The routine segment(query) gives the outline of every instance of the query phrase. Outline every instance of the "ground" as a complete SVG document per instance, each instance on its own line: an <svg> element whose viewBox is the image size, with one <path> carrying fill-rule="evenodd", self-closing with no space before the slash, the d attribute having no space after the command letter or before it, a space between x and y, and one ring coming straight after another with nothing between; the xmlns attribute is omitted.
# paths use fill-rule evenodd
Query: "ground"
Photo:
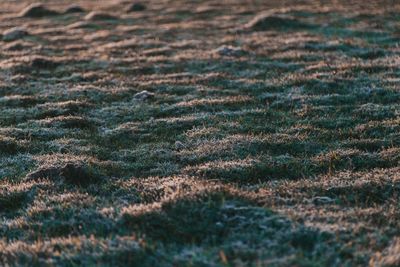
<svg viewBox="0 0 400 267"><path fill-rule="evenodd" d="M66 10L72 1L62 0L43 1L44 6L25 9L32 1L2 0L0 4L0 31L2 35L0 54L0 261L1 266L358 266L400 266L400 76L400 17L398 1L314 1L210 0L205 1L151 0L129 9L131 1L76 1L77 8Z"/></svg>

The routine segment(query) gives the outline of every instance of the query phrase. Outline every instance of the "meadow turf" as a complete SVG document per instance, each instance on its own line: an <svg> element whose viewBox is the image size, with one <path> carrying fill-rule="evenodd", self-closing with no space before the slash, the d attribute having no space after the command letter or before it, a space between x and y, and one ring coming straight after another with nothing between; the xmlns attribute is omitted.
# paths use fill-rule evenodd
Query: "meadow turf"
<svg viewBox="0 0 400 267"><path fill-rule="evenodd" d="M316 1L240 0L216 1L150 0L134 8L129 1L100 1L76 0L74 8L67 9L72 1L44 1L46 5L23 10L31 1L2 0L0 7L0 119L0 266L400 266L400 64L400 7L396 1Z"/></svg>

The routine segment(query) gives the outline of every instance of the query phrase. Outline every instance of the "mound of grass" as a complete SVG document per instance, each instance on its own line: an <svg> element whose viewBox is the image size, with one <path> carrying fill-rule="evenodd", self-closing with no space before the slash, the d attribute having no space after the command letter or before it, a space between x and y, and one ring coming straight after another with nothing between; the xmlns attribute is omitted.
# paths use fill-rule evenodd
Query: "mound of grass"
<svg viewBox="0 0 400 267"><path fill-rule="evenodd" d="M7 192L6 190L2 189L0 192L0 212L12 212L17 210L23 207L28 201L30 196L29 191L17 191Z"/></svg>
<svg viewBox="0 0 400 267"><path fill-rule="evenodd" d="M13 138L8 137L0 135L0 154L14 154L18 152L19 148L19 146L16 140Z"/></svg>
<svg viewBox="0 0 400 267"><path fill-rule="evenodd" d="M32 181L43 179L49 179L55 182L59 182L63 181L64 183L73 185L82 186L87 186L91 184L100 182L104 176L100 170L94 165L82 162L69 162L61 166L53 165L40 167L36 170L27 174L25 178L26 181Z"/></svg>
<svg viewBox="0 0 400 267"><path fill-rule="evenodd" d="M95 183L99 182L104 176L93 166L80 163L68 163L63 166L60 172L61 177L68 183L81 186L86 186Z"/></svg>
<svg viewBox="0 0 400 267"><path fill-rule="evenodd" d="M295 18L288 15L278 15L267 13L262 13L258 15L246 24L246 28L256 31L279 30L283 30L287 29L291 30L296 29L308 28L312 27L312 25L302 22Z"/></svg>
<svg viewBox="0 0 400 267"><path fill-rule="evenodd" d="M47 8L43 5L38 3L34 3L26 7L21 11L19 15L20 17L35 18L39 18L47 16L53 16L58 14L58 12L51 10Z"/></svg>

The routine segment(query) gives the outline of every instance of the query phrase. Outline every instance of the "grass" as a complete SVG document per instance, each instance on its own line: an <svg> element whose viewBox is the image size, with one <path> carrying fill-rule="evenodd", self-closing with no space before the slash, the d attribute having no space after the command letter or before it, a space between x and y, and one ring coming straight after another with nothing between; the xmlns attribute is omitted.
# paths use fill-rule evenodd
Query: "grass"
<svg viewBox="0 0 400 267"><path fill-rule="evenodd" d="M352 1L304 2L254 1L250 3L207 1L147 1L145 11L125 13L126 3L96 4L89 1L78 1L85 13L62 14L69 1L47 1L46 8L58 11L58 15L40 18L15 17L24 4L7 1L0 4L0 32L24 24L30 35L4 45L0 58L0 233L0 265L13 266L137 266L399 266L399 180L400 142L399 127L398 4L385 1ZM116 17L112 21L96 20L85 22L84 17L94 9ZM155 95L145 100L136 99L135 95L145 90Z"/></svg>

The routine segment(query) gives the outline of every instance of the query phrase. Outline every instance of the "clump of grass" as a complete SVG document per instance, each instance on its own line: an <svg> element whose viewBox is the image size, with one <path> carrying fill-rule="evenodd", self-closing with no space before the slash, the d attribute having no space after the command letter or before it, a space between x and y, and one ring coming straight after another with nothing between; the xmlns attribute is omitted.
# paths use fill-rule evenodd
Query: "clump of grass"
<svg viewBox="0 0 400 267"><path fill-rule="evenodd" d="M7 191L6 189L2 189L0 192L0 212L9 212L17 210L23 207L27 202L29 198L29 192L27 191Z"/></svg>
<svg viewBox="0 0 400 267"><path fill-rule="evenodd" d="M81 186L85 186L99 182L103 178L101 173L94 166L86 164L78 163L66 163L62 168L60 174L61 176L67 183Z"/></svg>
<svg viewBox="0 0 400 267"><path fill-rule="evenodd" d="M197 244L221 244L228 236L233 234L237 227L246 227L246 222L241 221L240 217L251 211L250 204L247 200L234 198L228 194L223 192L213 192L211 193L204 193L177 200L167 201L161 204L161 206L148 211L144 210L126 210L121 219L121 223L126 227L137 230L147 236L155 240L159 240L166 243L186 244L190 243ZM259 209L260 216L271 217L271 213L266 209Z"/></svg>
<svg viewBox="0 0 400 267"><path fill-rule="evenodd" d="M382 49L364 49L360 51L358 50L357 50L354 52L353 53L354 56L364 59L369 59L369 60L378 58L383 57L388 54Z"/></svg>
<svg viewBox="0 0 400 267"><path fill-rule="evenodd" d="M0 154L13 154L18 152L19 146L16 140L13 138L8 137L0 135Z"/></svg>
<svg viewBox="0 0 400 267"><path fill-rule="evenodd" d="M283 30L287 29L291 30L295 29L308 28L312 27L312 25L302 22L295 18L288 15L278 14L265 13L261 13L254 18L247 24L246 23L245 28L256 31L277 30Z"/></svg>
<svg viewBox="0 0 400 267"><path fill-rule="evenodd" d="M49 125L53 127L73 128L84 129L93 129L94 127L94 122L84 117L78 116L59 116L57 117L50 118L40 121L44 125Z"/></svg>
<svg viewBox="0 0 400 267"><path fill-rule="evenodd" d="M224 161L218 160L209 162L199 165L185 167L185 173L198 175L198 176L209 179L221 179L232 182L244 183L258 181L265 181L272 179L299 178L303 176L317 171L314 165L309 161L302 161L297 158L286 155L282 155L275 157L264 157L257 159L250 159L238 160Z"/></svg>
<svg viewBox="0 0 400 267"><path fill-rule="evenodd" d="M44 166L40 167L36 170L27 174L24 180L31 181L29 180L49 179L53 181L57 182L61 181L67 184L79 186L87 186L94 183L101 181L104 176L100 170L93 165L88 163L81 162L75 161L77 162L69 162L61 166L54 165Z"/></svg>
<svg viewBox="0 0 400 267"><path fill-rule="evenodd" d="M153 209L146 211L146 209L140 210L126 210L121 219L122 224L130 228L139 230L146 235L154 239L169 243L174 242L179 244L192 243L220 243L231 230L229 226L223 228L223 221L227 219L226 216L235 216L232 214L228 214L226 209L229 209L229 205L238 206L245 206L250 205L250 202L244 199L238 199L225 192L216 190L216 192L206 192L193 195L174 200L169 200L162 203L160 207L155 206ZM269 213L269 210L264 210L267 217Z"/></svg>
<svg viewBox="0 0 400 267"><path fill-rule="evenodd" d="M0 98L0 103L3 105L13 107L19 107L17 106L23 107L27 107L32 106L36 104L41 102L41 100L40 98L36 96L26 95L9 95L11 96L6 96L2 98Z"/></svg>
<svg viewBox="0 0 400 267"><path fill-rule="evenodd" d="M209 192L164 202L159 205L144 206L140 208L125 209L121 218L121 224L128 230L135 231L154 242L161 242L167 247L183 248L194 247L204 247L215 250L219 254L223 253L225 263L231 260L240 260L244 262L252 262L261 255L257 253L262 253L262 257L274 257L280 253L286 253L303 256L296 256L297 262L301 258L308 261L317 261L313 256L329 249L333 252L337 250L336 244L331 244L331 248L320 244L332 241L332 236L328 233L296 224L281 216L274 214L271 210L255 206L251 201L221 192ZM324 259L317 258L322 262L329 262L334 261L334 256L328 256ZM187 259L182 255L179 259L180 264L187 263ZM257 250L262 247L269 250Z"/></svg>
<svg viewBox="0 0 400 267"><path fill-rule="evenodd" d="M92 106L89 102L85 101L73 101L69 100L69 101L58 102L52 103L48 103L37 105L37 107L39 110L38 115L37 113L36 118L41 119L50 118L48 117L66 116L64 117L72 116L78 114L83 111Z"/></svg>

